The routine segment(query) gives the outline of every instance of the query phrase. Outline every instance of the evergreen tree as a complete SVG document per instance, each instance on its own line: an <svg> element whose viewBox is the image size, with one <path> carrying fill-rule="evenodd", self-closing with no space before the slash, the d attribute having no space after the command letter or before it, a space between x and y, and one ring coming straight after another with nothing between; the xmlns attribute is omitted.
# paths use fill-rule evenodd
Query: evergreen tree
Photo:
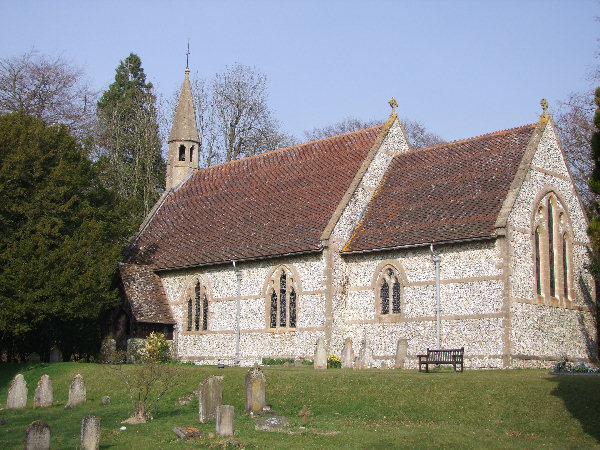
<svg viewBox="0 0 600 450"><path fill-rule="evenodd" d="M595 102L598 108L596 110L594 117L594 122L595 130L592 136L591 142L592 150L592 155L594 162L594 168L589 182L590 188L595 194L600 194L600 87L595 90ZM590 236L594 250L596 273L599 274L598 269L598 257L600 250L600 214L600 205L596 204L596 215L591 218L588 233ZM596 277L597 281L600 278Z"/></svg>
<svg viewBox="0 0 600 450"><path fill-rule="evenodd" d="M90 354L98 348L100 337L99 316L118 301L116 292L110 290L112 276L120 257L120 251L132 229L122 220L126 206L117 194L100 186L96 169L80 146L64 126L46 125L39 119L20 112L0 116L0 227L3 231L0 235L0 348L12 357L34 351L47 355L52 345L58 344L66 356L74 352Z"/></svg>
<svg viewBox="0 0 600 450"><path fill-rule="evenodd" d="M118 190L123 197L130 201L134 219L139 223L158 199L158 191L164 187L165 163L161 155L161 140L159 136L158 117L152 83L146 82L146 76L139 57L132 53L117 67L114 81L98 100L97 111L99 126L99 141L100 149L98 162L102 165L105 185Z"/></svg>

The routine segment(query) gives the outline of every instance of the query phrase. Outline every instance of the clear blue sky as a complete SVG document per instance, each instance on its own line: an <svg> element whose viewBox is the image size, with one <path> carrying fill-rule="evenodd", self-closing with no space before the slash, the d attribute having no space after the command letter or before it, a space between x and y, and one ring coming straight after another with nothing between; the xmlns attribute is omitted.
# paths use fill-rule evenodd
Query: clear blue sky
<svg viewBox="0 0 600 450"><path fill-rule="evenodd" d="M596 0L377 1L60 1L4 0L0 2L0 57L15 56L34 48L44 54L59 55L83 67L95 89L105 89L114 77L114 69L131 51L139 55L149 79L163 95L169 96L180 87L185 67L186 43L190 39L190 70L207 79L236 61L253 66L268 76L270 96L269 103L284 130L302 139L302 131L352 117L385 121L390 111L387 101L394 95L399 104L398 115L422 122L431 131L453 140L535 122L541 111L539 100L546 96L551 108L571 92L590 89L589 73L598 64L600 3Z"/></svg>

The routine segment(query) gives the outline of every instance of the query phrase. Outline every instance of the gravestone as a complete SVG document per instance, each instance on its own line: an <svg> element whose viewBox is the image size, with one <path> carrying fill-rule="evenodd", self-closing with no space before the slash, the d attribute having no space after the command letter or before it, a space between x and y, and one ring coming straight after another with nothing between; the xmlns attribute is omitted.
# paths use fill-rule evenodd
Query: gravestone
<svg viewBox="0 0 600 450"><path fill-rule="evenodd" d="M189 426L179 426L181 427L177 427L172 430L176 435L179 439L186 439L192 437L201 437L202 433L198 428Z"/></svg>
<svg viewBox="0 0 600 450"><path fill-rule="evenodd" d="M229 405L219 405L216 410L216 434L222 436L232 436L234 433L234 407Z"/></svg>
<svg viewBox="0 0 600 450"><path fill-rule="evenodd" d="M327 353L324 339L320 336L317 341L314 357L314 369L327 369Z"/></svg>
<svg viewBox="0 0 600 450"><path fill-rule="evenodd" d="M395 358L395 363L394 367L402 369L405 363L407 355L407 339L398 339L397 346Z"/></svg>
<svg viewBox="0 0 600 450"><path fill-rule="evenodd" d="M52 406L53 400L53 389L51 381L49 376L45 374L40 379L34 392L34 398L33 407L48 407Z"/></svg>
<svg viewBox="0 0 600 450"><path fill-rule="evenodd" d="M34 421L27 427L24 446L25 450L46 450L50 448L50 428L48 424L42 421Z"/></svg>
<svg viewBox="0 0 600 450"><path fill-rule="evenodd" d="M99 450L100 433L100 418L96 416L92 415L87 415L82 419L81 428L80 448L83 450Z"/></svg>
<svg viewBox="0 0 600 450"><path fill-rule="evenodd" d="M199 403L199 419L200 423L205 423L216 420L216 408L222 404L222 384L223 376L210 376L205 379L205 381L199 385L198 395Z"/></svg>
<svg viewBox="0 0 600 450"><path fill-rule="evenodd" d="M266 405L266 378L263 372L257 365L248 371L245 378L245 411L248 412L253 413L262 411Z"/></svg>
<svg viewBox="0 0 600 450"><path fill-rule="evenodd" d="M116 340L110 337L105 337L102 341L101 345L100 354L100 361L104 363L113 363L118 362L117 359Z"/></svg>
<svg viewBox="0 0 600 450"><path fill-rule="evenodd" d="M355 356L354 355L354 351L352 346L352 342L351 338L347 337L344 342L344 346L342 351L341 360L341 368L353 368Z"/></svg>
<svg viewBox="0 0 600 450"><path fill-rule="evenodd" d="M77 404L82 403L86 401L86 386L83 377L78 373L73 379L69 391L68 398L68 402L65 408L71 408Z"/></svg>
<svg viewBox="0 0 600 450"><path fill-rule="evenodd" d="M49 358L49 362L51 363L62 362L62 352L57 347L53 347L50 352Z"/></svg>
<svg viewBox="0 0 600 450"><path fill-rule="evenodd" d="M146 340L142 338L131 338L127 340L127 344L126 359L127 363L138 363L142 361L142 350L145 348Z"/></svg>
<svg viewBox="0 0 600 450"><path fill-rule="evenodd" d="M6 409L21 409L26 407L27 397L28 392L24 378L22 374L17 374L13 380L9 389L7 397Z"/></svg>
<svg viewBox="0 0 600 450"><path fill-rule="evenodd" d="M362 342L361 348L359 354L357 366L358 369L370 369L372 364L372 351L365 336Z"/></svg>
<svg viewBox="0 0 600 450"><path fill-rule="evenodd" d="M255 420L255 430L262 431L278 431L286 427L290 426L287 420L284 416L273 416L269 417L257 417Z"/></svg>

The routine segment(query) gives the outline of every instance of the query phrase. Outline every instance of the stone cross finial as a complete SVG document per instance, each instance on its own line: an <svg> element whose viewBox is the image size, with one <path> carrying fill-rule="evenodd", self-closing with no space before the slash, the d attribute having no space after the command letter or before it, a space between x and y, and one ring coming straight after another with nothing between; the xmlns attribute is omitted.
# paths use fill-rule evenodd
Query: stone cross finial
<svg viewBox="0 0 600 450"><path fill-rule="evenodd" d="M388 102L392 109L392 112L395 112L395 108L398 107L398 104L395 98L393 96Z"/></svg>
<svg viewBox="0 0 600 450"><path fill-rule="evenodd" d="M548 106L548 102L544 97L540 102L541 107L542 106L544 116L546 113L547 115Z"/></svg>

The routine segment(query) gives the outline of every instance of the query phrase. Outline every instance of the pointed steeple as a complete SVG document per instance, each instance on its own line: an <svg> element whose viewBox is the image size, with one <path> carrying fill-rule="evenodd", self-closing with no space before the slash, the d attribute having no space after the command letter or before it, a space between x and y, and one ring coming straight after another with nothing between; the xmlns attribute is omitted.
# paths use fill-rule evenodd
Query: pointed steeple
<svg viewBox="0 0 600 450"><path fill-rule="evenodd" d="M167 191L178 185L188 174L192 170L198 168L198 154L200 146L200 141L192 98L191 87L189 77L189 69L186 68L184 81L181 90L168 141L168 145L169 149L168 154L166 184Z"/></svg>

